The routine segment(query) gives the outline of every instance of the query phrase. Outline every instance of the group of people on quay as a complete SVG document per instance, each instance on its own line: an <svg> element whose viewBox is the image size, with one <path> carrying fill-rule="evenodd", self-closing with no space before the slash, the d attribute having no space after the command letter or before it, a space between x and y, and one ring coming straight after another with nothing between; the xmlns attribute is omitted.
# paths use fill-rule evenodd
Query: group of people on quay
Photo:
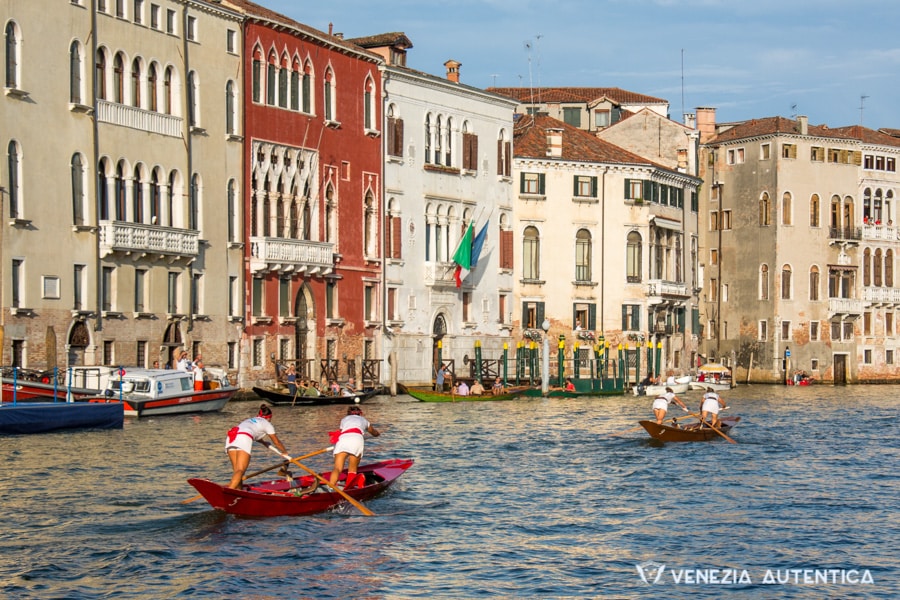
<svg viewBox="0 0 900 600"><path fill-rule="evenodd" d="M323 378L322 383L313 379L298 376L295 365L290 364L284 372L282 380L286 386L289 394L302 396L308 395L354 396L358 391L354 377L349 377L347 383L342 385L335 380L327 380Z"/></svg>
<svg viewBox="0 0 900 600"><path fill-rule="evenodd" d="M357 476L357 470L364 451L366 433L374 437L380 436L380 432L364 417L362 409L357 405L348 407L346 416L342 418L338 430L329 433L333 449L333 467L328 484L332 489L337 490L339 477L346 463L348 472L342 489L349 489L363 486L362 478ZM253 443L258 442L275 447L287 461L294 461L279 438L271 421L273 415L270 407L264 403L259 408L256 416L246 419L228 431L225 444L225 450L232 465L233 473L227 487L233 489L240 489L251 458Z"/></svg>
<svg viewBox="0 0 900 600"><path fill-rule="evenodd" d="M486 389L480 380L475 379L470 387L465 380L459 380L454 383L452 374L444 363L442 363L436 374L435 383L435 391L444 392L450 391L453 395L460 396L481 396L486 394ZM506 393L508 390L498 375L490 389L491 395L498 395Z"/></svg>
<svg viewBox="0 0 900 600"><path fill-rule="evenodd" d="M718 427L719 423L719 411L726 408L726 404L719 394L711 387L707 387L701 401L700 412L700 426ZM674 392L671 387L666 387L664 393L656 397L651 405L657 424L663 424L670 404L675 403L685 412L690 412L687 406Z"/></svg>

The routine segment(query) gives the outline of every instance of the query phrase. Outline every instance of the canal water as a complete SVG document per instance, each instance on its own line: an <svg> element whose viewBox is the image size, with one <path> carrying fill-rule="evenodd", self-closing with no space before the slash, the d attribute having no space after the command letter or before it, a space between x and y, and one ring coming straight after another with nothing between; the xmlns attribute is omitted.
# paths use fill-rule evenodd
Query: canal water
<svg viewBox="0 0 900 600"><path fill-rule="evenodd" d="M900 585L900 446L897 422L900 386L796 387L750 385L723 394L731 414L743 417L728 441L660 445L632 428L651 414L649 398L524 399L502 402L419 403L406 396L375 398L363 406L366 414L384 434L367 442L366 459L413 458L417 462L387 494L366 504L377 516L365 517L346 504L333 512L311 517L245 519L224 515L200 501L181 504L196 493L185 481L195 475L225 482L231 473L222 445L226 430L257 410L254 402L234 402L215 415L127 419L123 430L4 437L5 466L0 483L0 596L10 598L657 598L665 596L764 598L896 598ZM346 407L274 407L277 433L294 456L324 447ZM279 462L257 444L250 471ZM329 468L326 455L304 461L312 467ZM699 392L682 395L692 408L699 404Z"/></svg>

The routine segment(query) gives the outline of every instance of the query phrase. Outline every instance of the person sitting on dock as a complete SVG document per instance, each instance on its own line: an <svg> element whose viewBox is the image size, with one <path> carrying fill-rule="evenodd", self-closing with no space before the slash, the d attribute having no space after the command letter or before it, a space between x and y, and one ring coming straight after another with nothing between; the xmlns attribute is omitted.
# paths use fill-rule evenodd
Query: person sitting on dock
<svg viewBox="0 0 900 600"><path fill-rule="evenodd" d="M485 390L480 380L476 379L473 383L472 387L470 389L470 395L475 396L480 396L484 394Z"/></svg>
<svg viewBox="0 0 900 600"><path fill-rule="evenodd" d="M662 424L668 409L668 405L673 402L677 404L686 412L688 411L687 407L675 394L671 387L665 387L665 393L657 397L653 402L652 406L656 419L657 424Z"/></svg>
<svg viewBox="0 0 900 600"><path fill-rule="evenodd" d="M701 407L701 427L707 425L707 415L711 416L710 424L713 428L718 427L719 420L718 415L720 409L724 409L726 405L719 395L712 387L707 387L706 393L704 394Z"/></svg>
<svg viewBox="0 0 900 600"><path fill-rule="evenodd" d="M464 396L468 396L470 391L468 386L465 381L461 381L458 386L457 391L457 395Z"/></svg>
<svg viewBox="0 0 900 600"><path fill-rule="evenodd" d="M500 377L498 376L495 381L492 387L492 395L499 395L505 393L507 391L502 382Z"/></svg>

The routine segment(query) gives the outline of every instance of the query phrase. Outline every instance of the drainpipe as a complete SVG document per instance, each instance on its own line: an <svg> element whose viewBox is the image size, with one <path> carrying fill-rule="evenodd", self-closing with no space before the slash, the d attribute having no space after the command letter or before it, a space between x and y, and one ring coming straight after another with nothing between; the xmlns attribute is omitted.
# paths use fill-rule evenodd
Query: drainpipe
<svg viewBox="0 0 900 600"><path fill-rule="evenodd" d="M605 167L601 175L601 194L600 203L601 201L600 214L601 221L600 228L600 272L600 308L599 312L600 324L600 330L602 334L604 329L603 324L604 314L605 287L604 283L605 279L605 217L606 213L605 206L605 192L606 176L610 167Z"/></svg>
<svg viewBox="0 0 900 600"><path fill-rule="evenodd" d="M381 212L382 218L379 230L383 236L386 224L390 218L385 197L385 162L387 154L387 119L386 121L388 99L384 89L390 76L382 64L378 67L382 72L381 100L382 110L381 119L383 135L381 136L380 185ZM387 340L389 335L387 323L388 319L387 292L387 249L393 240L384 239L381 245L381 289L382 307L381 346L382 368L391 374ZM390 380L392 395L395 389L395 382Z"/></svg>
<svg viewBox="0 0 900 600"><path fill-rule="evenodd" d="M189 115L186 132L186 159L187 168L186 179L188 194L188 213L193 214L193 201L198 200L194 195L194 187L192 152L192 129L190 116L192 112L196 91L193 84L190 80L190 69L188 31L188 4L186 3L183 8L182 30L183 52L185 67L185 80L187 84L187 93L182 96L187 102L185 114ZM189 264L187 270L188 277L187 286L188 290L187 331L193 332L193 309L194 305L193 266L194 259ZM200 223L196 221L195 226L199 232ZM198 116L194 112L194 119ZM199 209L197 215L199 222Z"/></svg>
<svg viewBox="0 0 900 600"><path fill-rule="evenodd" d="M96 0L92 0L91 5L91 67L93 80L92 93L93 118L92 122L93 150L92 154L95 176L93 180L95 195L95 205L97 224L99 225L100 208L99 203L100 194L99 183L99 139L98 110L98 85L96 63L96 59L98 47L97 14ZM102 306L102 266L100 256L100 238L99 233L95 238L95 280L96 302L96 332L102 331L103 327Z"/></svg>

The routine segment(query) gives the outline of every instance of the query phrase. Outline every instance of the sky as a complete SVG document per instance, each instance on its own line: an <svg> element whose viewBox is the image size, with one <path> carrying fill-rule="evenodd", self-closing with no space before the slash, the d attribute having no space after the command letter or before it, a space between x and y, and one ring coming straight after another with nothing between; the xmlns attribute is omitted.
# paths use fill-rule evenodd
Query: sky
<svg viewBox="0 0 900 600"><path fill-rule="evenodd" d="M475 87L615 87L668 100L670 118L682 122L682 114L701 106L715 108L718 123L776 116L807 115L811 124L833 127L862 124L873 129L900 127L900 0L416 0L254 0L261 5L325 32L332 22L334 32L349 38L400 31L414 43L407 56L407 66L434 75L445 76L444 61L459 60L461 81Z"/></svg>

